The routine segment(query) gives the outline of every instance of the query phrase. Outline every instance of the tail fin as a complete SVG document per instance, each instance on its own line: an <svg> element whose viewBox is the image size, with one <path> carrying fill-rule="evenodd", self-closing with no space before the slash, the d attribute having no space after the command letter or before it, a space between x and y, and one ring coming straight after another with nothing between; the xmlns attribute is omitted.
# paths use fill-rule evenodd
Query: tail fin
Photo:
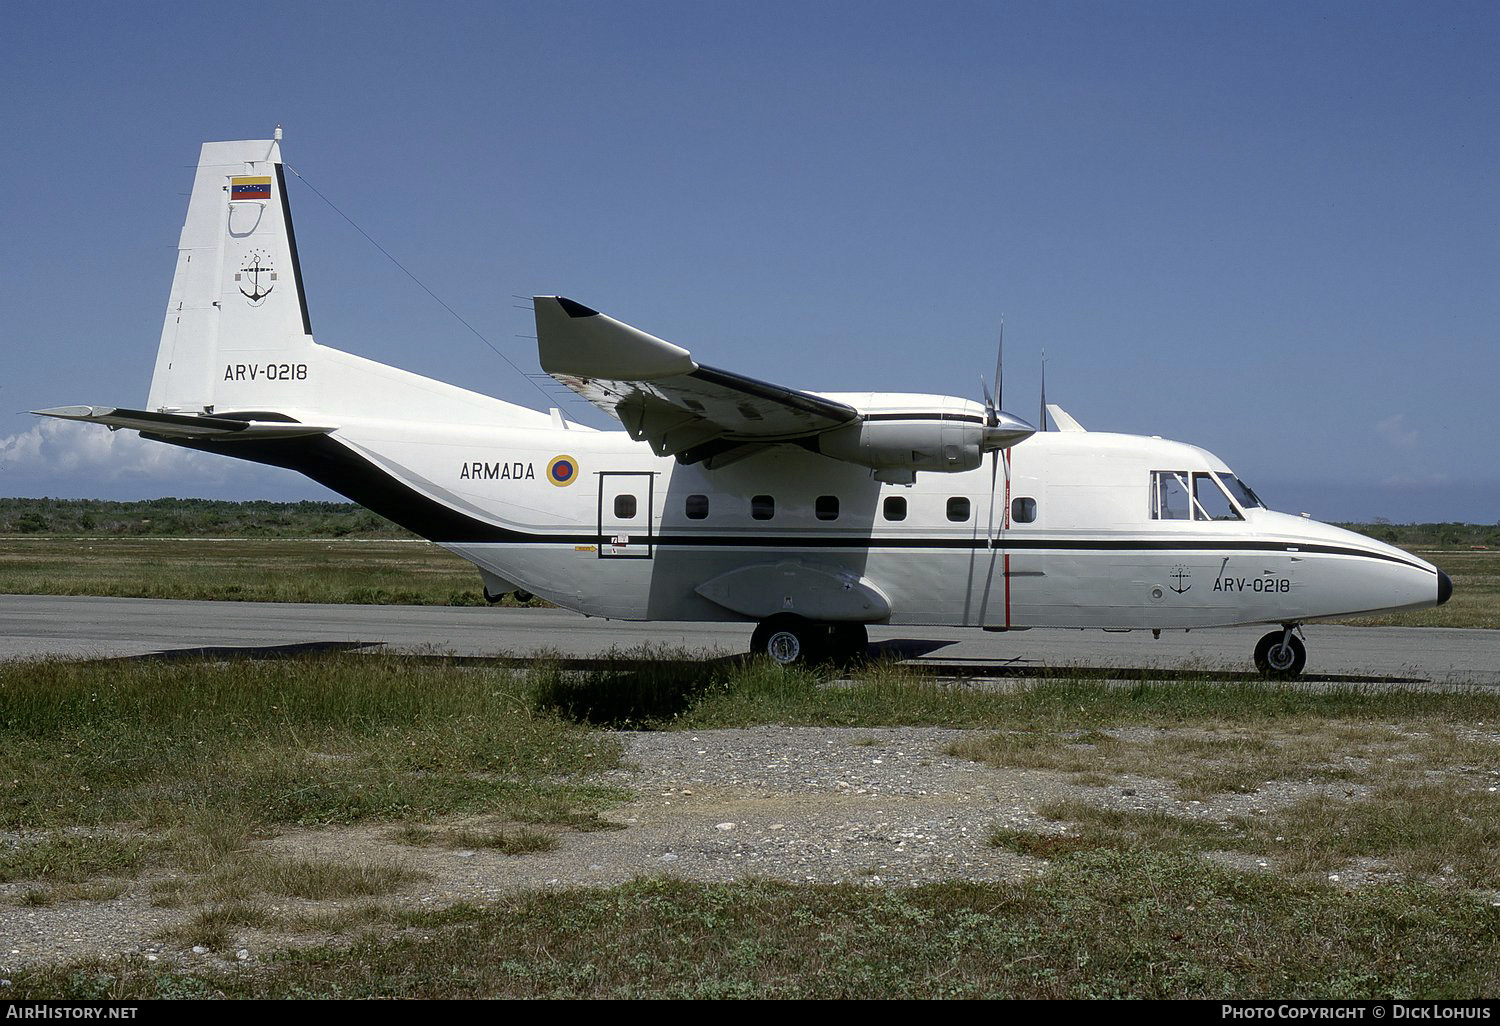
<svg viewBox="0 0 1500 1026"><path fill-rule="evenodd" d="M146 409L166 413L197 413L263 407L271 394L279 407L306 393L307 361L315 350L302 285L280 151L280 128L273 140L206 143L202 146Z"/></svg>
<svg viewBox="0 0 1500 1026"><path fill-rule="evenodd" d="M202 148L145 411L103 406L70 406L37 412L68 419L136 429L155 438L217 442L277 439L332 432L357 419L543 427L551 424L548 415L315 343L311 333L288 202L279 131L273 140L206 143Z"/></svg>

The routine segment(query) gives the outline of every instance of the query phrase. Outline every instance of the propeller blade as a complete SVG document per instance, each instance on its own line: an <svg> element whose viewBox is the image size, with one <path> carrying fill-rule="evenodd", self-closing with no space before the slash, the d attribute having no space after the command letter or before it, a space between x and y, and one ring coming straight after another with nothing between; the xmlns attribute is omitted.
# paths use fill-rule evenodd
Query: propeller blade
<svg viewBox="0 0 1500 1026"><path fill-rule="evenodd" d="M991 452L992 459L991 464L992 468L989 512L987 520L987 538L989 547L994 549L995 537L995 517L996 493L998 482L998 468L1001 452L997 449Z"/></svg>
<svg viewBox="0 0 1500 1026"><path fill-rule="evenodd" d="M995 373L995 379L997 383L995 401L992 406L992 410L1003 409L1003 347L1004 321L1002 316L1000 324ZM992 421L988 426L995 426Z"/></svg>

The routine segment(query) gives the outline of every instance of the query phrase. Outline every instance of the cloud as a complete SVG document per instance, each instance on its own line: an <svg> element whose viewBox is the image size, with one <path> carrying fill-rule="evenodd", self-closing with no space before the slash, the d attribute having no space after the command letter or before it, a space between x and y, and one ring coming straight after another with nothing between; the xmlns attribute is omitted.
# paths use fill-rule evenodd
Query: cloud
<svg viewBox="0 0 1500 1026"><path fill-rule="evenodd" d="M1382 480L1382 487L1388 490L1400 492L1419 492L1449 487L1453 482L1449 474L1439 472L1425 473L1416 472L1391 475Z"/></svg>
<svg viewBox="0 0 1500 1026"><path fill-rule="evenodd" d="M1416 428L1406 426L1406 413L1396 413L1375 424L1375 432L1396 449L1411 450L1416 447L1420 434Z"/></svg>
<svg viewBox="0 0 1500 1026"><path fill-rule="evenodd" d="M28 430L0 440L0 472L36 478L50 477L67 478L85 477L110 484L124 481L157 482L187 478L204 479L206 483L222 483L228 475L225 461L195 451L142 439L137 432L128 430L110 431L99 427L50 419L38 421Z"/></svg>
<svg viewBox="0 0 1500 1026"><path fill-rule="evenodd" d="M333 497L325 489L293 472L143 439L130 429L111 432L99 426L43 418L18 434L0 438L0 494L129 499L174 495L241 499L254 498L291 499Z"/></svg>

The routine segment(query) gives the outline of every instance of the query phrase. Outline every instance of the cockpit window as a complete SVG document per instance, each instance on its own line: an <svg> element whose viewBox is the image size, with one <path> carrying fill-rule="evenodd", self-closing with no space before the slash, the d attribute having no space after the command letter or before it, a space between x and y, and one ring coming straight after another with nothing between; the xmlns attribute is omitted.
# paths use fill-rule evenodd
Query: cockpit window
<svg viewBox="0 0 1500 1026"><path fill-rule="evenodd" d="M1227 488L1230 494L1242 508L1266 508L1264 502L1246 485L1235 476L1227 473L1220 473L1217 479Z"/></svg>
<svg viewBox="0 0 1500 1026"><path fill-rule="evenodd" d="M1205 520L1239 520L1243 519L1211 473L1194 473L1193 477L1194 493L1194 519Z"/></svg>
<svg viewBox="0 0 1500 1026"><path fill-rule="evenodd" d="M1219 521L1244 519L1210 472L1154 471L1152 475L1151 517L1157 520L1178 520Z"/></svg>
<svg viewBox="0 0 1500 1026"><path fill-rule="evenodd" d="M1155 471L1152 473L1151 516L1152 520L1191 520L1191 505L1187 472Z"/></svg>

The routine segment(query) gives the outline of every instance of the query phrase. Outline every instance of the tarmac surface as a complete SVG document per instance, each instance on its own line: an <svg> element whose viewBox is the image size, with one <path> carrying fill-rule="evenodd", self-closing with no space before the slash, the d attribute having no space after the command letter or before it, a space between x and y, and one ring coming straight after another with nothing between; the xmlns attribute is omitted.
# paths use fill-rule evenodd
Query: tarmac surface
<svg viewBox="0 0 1500 1026"><path fill-rule="evenodd" d="M172 653L267 655L294 650L367 646L457 656L530 655L544 650L571 657L589 657L648 644L714 654L745 652L752 624L644 623L600 620L557 609L247 603L79 597L0 595L0 659L51 657L123 658ZM993 633L965 628L900 626L870 628L872 649L958 676L983 668L1018 676L1047 667L1077 667L1095 670L1222 670L1234 677L1251 673L1251 652L1264 627L1165 632L1155 640L1147 630L1124 633L1066 630ZM1361 628L1313 624L1304 629L1309 656L1304 680L1500 687L1500 631L1432 628Z"/></svg>

